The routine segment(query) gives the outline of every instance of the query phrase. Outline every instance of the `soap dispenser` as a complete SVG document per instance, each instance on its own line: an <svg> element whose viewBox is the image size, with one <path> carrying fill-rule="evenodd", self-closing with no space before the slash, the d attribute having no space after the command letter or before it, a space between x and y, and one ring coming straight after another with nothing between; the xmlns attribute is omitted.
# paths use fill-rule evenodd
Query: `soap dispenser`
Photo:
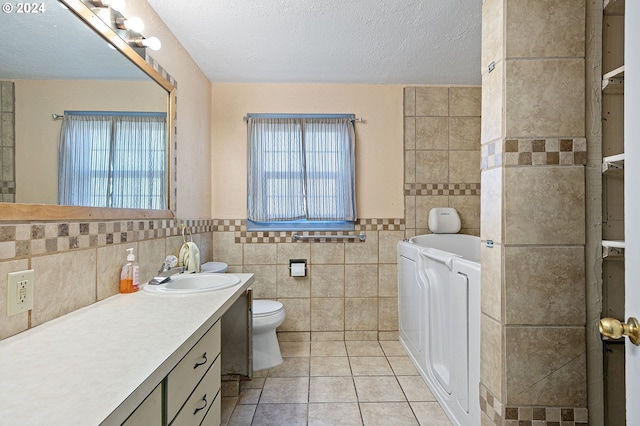
<svg viewBox="0 0 640 426"><path fill-rule="evenodd" d="M131 293L135 292L139 290L139 265L135 261L135 255L133 254L134 248L130 248L126 250L128 251L127 259L127 263L122 267L120 281L120 293Z"/></svg>

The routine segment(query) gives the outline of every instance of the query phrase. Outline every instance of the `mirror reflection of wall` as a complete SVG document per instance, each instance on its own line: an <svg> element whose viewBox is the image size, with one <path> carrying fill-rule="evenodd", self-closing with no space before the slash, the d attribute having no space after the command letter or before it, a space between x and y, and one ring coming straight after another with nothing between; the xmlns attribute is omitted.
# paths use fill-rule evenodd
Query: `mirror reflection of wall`
<svg viewBox="0 0 640 426"><path fill-rule="evenodd" d="M7 81L0 81L0 202L15 202L15 140L14 123L15 119L14 86L13 82Z"/></svg>
<svg viewBox="0 0 640 426"><path fill-rule="evenodd" d="M80 81L52 80L15 80L16 114L15 131L17 143L16 148L16 180L18 184L15 201L21 203L33 203L58 204L58 140L62 122L52 118L52 114L62 114L66 110L101 111L140 111L149 112L166 111L167 93L153 82Z"/></svg>
<svg viewBox="0 0 640 426"><path fill-rule="evenodd" d="M0 202L32 203L58 205L58 176L57 151L61 122L52 119L52 114L62 114L66 110L147 112L151 111L168 113L169 93L121 53L116 50L57 0L44 0L44 13L31 15L3 14L0 30L0 76L2 124L0 146Z"/></svg>

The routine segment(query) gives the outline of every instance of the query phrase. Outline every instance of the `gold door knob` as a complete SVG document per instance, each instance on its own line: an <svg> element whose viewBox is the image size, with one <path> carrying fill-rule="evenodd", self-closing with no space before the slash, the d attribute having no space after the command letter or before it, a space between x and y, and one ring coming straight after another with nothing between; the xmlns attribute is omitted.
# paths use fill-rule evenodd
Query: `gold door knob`
<svg viewBox="0 0 640 426"><path fill-rule="evenodd" d="M628 318L627 324L623 324L617 319L606 317L608 318L602 318L599 322L599 330L601 334L609 338L618 339L624 335L628 336L631 342L636 345L640 345L640 336L639 323L637 319L633 317Z"/></svg>

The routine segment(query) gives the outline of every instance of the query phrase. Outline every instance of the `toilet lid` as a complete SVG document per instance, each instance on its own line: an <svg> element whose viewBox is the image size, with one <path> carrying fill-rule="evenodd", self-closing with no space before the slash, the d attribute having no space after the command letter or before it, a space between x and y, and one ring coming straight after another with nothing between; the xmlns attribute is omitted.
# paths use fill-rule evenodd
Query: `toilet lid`
<svg viewBox="0 0 640 426"><path fill-rule="evenodd" d="M282 303L276 301L270 300L253 300L252 306L253 316L262 316L274 314L283 309Z"/></svg>

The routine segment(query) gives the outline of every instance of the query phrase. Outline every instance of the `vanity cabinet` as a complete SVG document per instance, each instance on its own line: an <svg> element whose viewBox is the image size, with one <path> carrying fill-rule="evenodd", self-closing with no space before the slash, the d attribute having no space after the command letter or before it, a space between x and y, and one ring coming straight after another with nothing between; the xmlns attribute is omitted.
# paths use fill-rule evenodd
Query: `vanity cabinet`
<svg viewBox="0 0 640 426"><path fill-rule="evenodd" d="M123 426L160 426L166 424L173 426L198 426L202 424L220 425L221 397L220 393L221 385L221 320L218 320L200 339L178 363L166 377L132 414L123 424ZM164 388L164 398L165 402L163 410L163 393ZM163 423L163 414L167 421Z"/></svg>
<svg viewBox="0 0 640 426"><path fill-rule="evenodd" d="M253 274L238 273L241 282L237 286L197 295L162 297L143 292L114 296L68 314L56 320L0 341L0 425L55 425L146 426L219 425L221 420L221 376L226 370L222 362L227 355L220 353L224 345L244 345L242 356L248 358L250 335L242 334L236 342L223 336L244 311L242 318L250 318L250 287L254 279ZM42 377L56 384L56 392L42 386ZM247 375L246 369L229 369L227 373L242 377ZM30 369L15 369L15 359L21 359ZM247 366L248 360L236 360L238 366ZM29 401L29 408L25 410L25 401ZM245 323L244 333L250 332Z"/></svg>
<svg viewBox="0 0 640 426"><path fill-rule="evenodd" d="M220 375L220 358L218 357L201 381L196 387L191 395L175 418L170 424L172 426L198 426L206 419L208 424L216 425L220 425L220 404L221 400L220 389L221 384Z"/></svg>
<svg viewBox="0 0 640 426"><path fill-rule="evenodd" d="M219 320L206 332L169 373L165 378L122 425L127 426L220 426L221 408L221 375L236 376L250 378L252 374L251 321L251 312L252 290L247 288L227 310ZM223 345L225 349L224 364L222 354Z"/></svg>
<svg viewBox="0 0 640 426"><path fill-rule="evenodd" d="M221 362L220 356L221 348L221 323L219 319L167 376L165 385L166 393L167 415L168 424L175 425L199 425L215 399L219 397Z"/></svg>
<svg viewBox="0 0 640 426"><path fill-rule="evenodd" d="M162 384L159 384L154 390L140 405L123 424L123 426L132 426L145 425L149 426L158 425L158 426L162 425Z"/></svg>

